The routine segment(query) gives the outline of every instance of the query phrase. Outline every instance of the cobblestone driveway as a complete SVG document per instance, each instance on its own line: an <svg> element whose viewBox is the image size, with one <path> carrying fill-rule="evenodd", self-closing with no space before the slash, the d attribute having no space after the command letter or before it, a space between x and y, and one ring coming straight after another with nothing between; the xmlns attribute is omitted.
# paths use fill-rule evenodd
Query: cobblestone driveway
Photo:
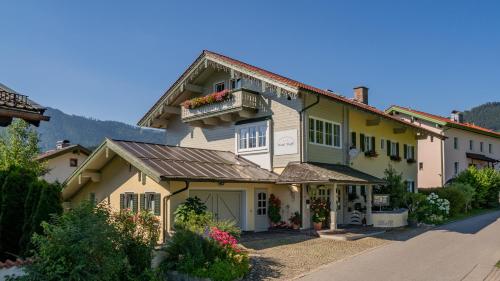
<svg viewBox="0 0 500 281"><path fill-rule="evenodd" d="M287 280L305 273L325 264L340 260L347 257L357 254L369 249L389 243L392 240L406 240L426 230L424 229L401 230L391 231L379 237L369 237L354 241L338 241L329 239L319 238L310 235L299 233L269 233L257 234L242 238L242 245L248 249L251 257L253 267L250 274L244 280Z"/></svg>

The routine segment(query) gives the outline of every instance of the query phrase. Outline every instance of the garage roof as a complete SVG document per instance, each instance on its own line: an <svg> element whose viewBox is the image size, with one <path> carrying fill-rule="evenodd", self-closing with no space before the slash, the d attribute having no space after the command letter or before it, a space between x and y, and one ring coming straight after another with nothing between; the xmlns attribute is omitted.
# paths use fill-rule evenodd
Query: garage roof
<svg viewBox="0 0 500 281"><path fill-rule="evenodd" d="M306 163L290 162L279 177L277 181L278 184L307 183L335 183L358 184L384 184L386 181L352 168L348 166L339 164L331 164L311 162Z"/></svg>

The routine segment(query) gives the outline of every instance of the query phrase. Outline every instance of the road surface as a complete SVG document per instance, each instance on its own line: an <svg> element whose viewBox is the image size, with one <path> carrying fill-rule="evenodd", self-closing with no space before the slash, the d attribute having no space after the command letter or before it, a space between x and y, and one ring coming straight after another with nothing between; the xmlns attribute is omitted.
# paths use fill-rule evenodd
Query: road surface
<svg viewBox="0 0 500 281"><path fill-rule="evenodd" d="M394 280L401 281L405 280L414 281L432 281L484 280L489 273L493 271L493 267L500 258L500 210L443 226L432 230L406 241L398 241L351 258L327 265L319 270L308 274L297 280L304 281L357 281L361 280L374 281L390 281Z"/></svg>

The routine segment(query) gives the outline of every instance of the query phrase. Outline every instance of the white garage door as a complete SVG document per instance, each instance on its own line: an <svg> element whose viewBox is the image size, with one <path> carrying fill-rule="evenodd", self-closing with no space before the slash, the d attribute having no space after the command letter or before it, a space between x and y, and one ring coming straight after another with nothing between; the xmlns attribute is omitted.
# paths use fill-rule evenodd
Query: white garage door
<svg viewBox="0 0 500 281"><path fill-rule="evenodd" d="M243 227L243 222L242 218L243 212L242 207L243 193L240 191L224 191L202 190L189 190L189 197L197 197L201 199L207 206L207 210L211 212L215 215L217 220L231 220L235 221L237 225L241 228Z"/></svg>

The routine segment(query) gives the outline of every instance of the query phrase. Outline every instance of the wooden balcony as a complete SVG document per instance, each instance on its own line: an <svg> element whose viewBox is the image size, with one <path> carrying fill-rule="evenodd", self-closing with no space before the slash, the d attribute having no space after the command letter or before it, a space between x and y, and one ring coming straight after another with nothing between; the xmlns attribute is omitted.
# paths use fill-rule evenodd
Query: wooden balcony
<svg viewBox="0 0 500 281"><path fill-rule="evenodd" d="M187 109L182 106L181 115L182 122L190 123L193 125L216 125L222 122L231 122L243 118L248 118L254 115L258 110L260 103L260 98L259 94L253 91L245 89L237 89L230 92L231 97L225 101L201 106L194 109Z"/></svg>

